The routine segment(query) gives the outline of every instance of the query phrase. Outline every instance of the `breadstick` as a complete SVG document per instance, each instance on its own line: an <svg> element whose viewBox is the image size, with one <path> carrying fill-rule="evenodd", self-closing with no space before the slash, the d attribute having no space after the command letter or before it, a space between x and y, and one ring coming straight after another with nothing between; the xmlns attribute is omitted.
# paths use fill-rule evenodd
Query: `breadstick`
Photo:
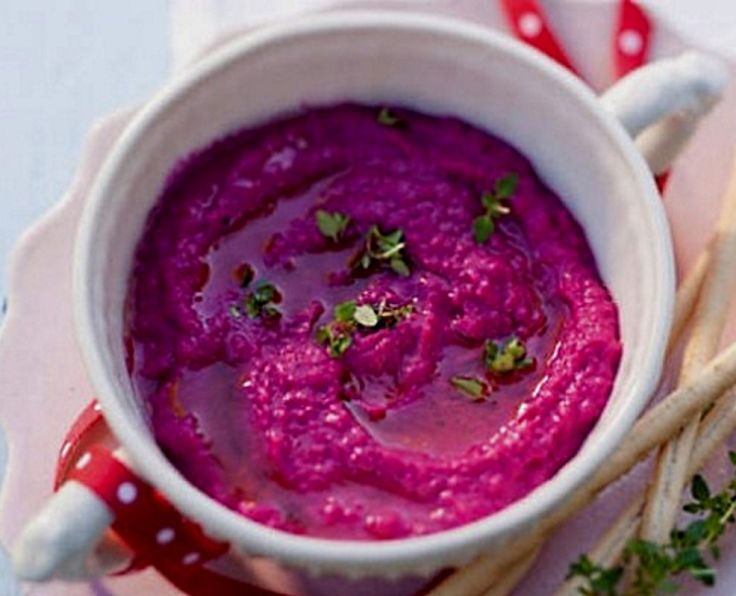
<svg viewBox="0 0 736 596"><path fill-rule="evenodd" d="M641 512L645 501L646 493L643 489L629 504L592 550L588 552L589 559L600 566L608 568L615 566L621 559L625 548L629 540L638 534L641 522ZM573 578L565 581L555 593L555 596L571 596L579 594L578 587L583 584L579 578Z"/></svg>
<svg viewBox="0 0 736 596"><path fill-rule="evenodd" d="M734 163L727 190L724 197L707 268L693 318L692 330L684 354L679 383L687 383L700 373L704 365L715 355L729 310L731 292L736 281L736 163ZM657 542L666 542L675 524L683 489L687 481L688 464L698 431L700 417L698 413L679 434L662 447L658 456L655 472L645 503L640 533L642 538Z"/></svg>
<svg viewBox="0 0 736 596"><path fill-rule="evenodd" d="M491 587L483 593L483 596L505 596L513 591L516 586L525 576L529 570L533 566L542 547L539 547L518 560L514 565L507 568L503 576Z"/></svg>
<svg viewBox="0 0 736 596"><path fill-rule="evenodd" d="M702 287L703 281L710 262L710 243L700 253L697 260L680 284L677 291L672 325L670 331L667 350L668 354L678 342L687 324L690 320Z"/></svg>

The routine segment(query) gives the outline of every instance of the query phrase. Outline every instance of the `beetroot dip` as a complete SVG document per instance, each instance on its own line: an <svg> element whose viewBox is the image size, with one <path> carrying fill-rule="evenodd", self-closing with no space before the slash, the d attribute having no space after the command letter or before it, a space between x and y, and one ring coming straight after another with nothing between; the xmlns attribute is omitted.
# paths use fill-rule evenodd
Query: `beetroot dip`
<svg viewBox="0 0 736 596"><path fill-rule="evenodd" d="M604 409L622 355L616 307L602 282L582 229L525 158L508 144L455 118L427 116L412 110L346 105L309 110L233 134L177 164L151 214L136 252L129 296L127 344L131 375L148 409L155 438L171 462L200 490L250 519L288 532L340 539L388 539L432 533L464 524L502 509L548 479L575 454Z"/></svg>

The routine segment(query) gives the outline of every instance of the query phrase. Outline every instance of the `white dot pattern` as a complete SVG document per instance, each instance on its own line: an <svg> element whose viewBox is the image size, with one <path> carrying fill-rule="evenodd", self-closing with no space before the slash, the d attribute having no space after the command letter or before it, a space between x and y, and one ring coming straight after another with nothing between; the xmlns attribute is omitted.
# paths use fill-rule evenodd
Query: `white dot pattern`
<svg viewBox="0 0 736 596"><path fill-rule="evenodd" d="M80 470L84 468L88 465L92 458L91 454L89 452L85 452L79 459L76 464L75 467Z"/></svg>
<svg viewBox="0 0 736 596"><path fill-rule="evenodd" d="M199 553L195 552L191 552L186 555L182 558L182 564L187 565L191 565L195 563L199 560L200 556Z"/></svg>
<svg viewBox="0 0 736 596"><path fill-rule="evenodd" d="M101 406L98 401L94 406L93 409L94 411L99 412L101 411Z"/></svg>
<svg viewBox="0 0 736 596"><path fill-rule="evenodd" d="M72 443L68 441L63 444L61 451L61 456L62 458L66 458L70 451L72 447Z"/></svg>
<svg viewBox="0 0 736 596"><path fill-rule="evenodd" d="M519 29L523 36L531 38L536 37L542 31L542 22L539 16L531 12L527 12L520 16L518 23Z"/></svg>
<svg viewBox="0 0 736 596"><path fill-rule="evenodd" d="M138 493L137 489L135 485L129 482L124 482L118 487L116 495L119 501L124 504L129 504L133 502L137 497Z"/></svg>
<svg viewBox="0 0 736 596"><path fill-rule="evenodd" d="M620 51L629 56L634 56L640 53L644 44L641 34L634 30L628 29L621 32L618 39L618 44Z"/></svg>
<svg viewBox="0 0 736 596"><path fill-rule="evenodd" d="M173 541L175 537L175 530L169 527L167 527L159 530L156 535L156 542L160 545L164 545L169 543Z"/></svg>

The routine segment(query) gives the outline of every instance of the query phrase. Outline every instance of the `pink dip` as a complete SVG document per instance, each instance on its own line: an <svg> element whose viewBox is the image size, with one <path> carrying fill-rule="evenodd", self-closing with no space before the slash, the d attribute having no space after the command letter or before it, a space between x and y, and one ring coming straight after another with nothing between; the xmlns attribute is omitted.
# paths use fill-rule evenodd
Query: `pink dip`
<svg viewBox="0 0 736 596"><path fill-rule="evenodd" d="M253 520L287 531L331 538L384 539L432 533L476 520L512 503L552 476L576 452L606 405L621 355L616 308L602 282L582 230L552 191L538 178L528 161L508 144L454 118L436 118L400 108L379 119L377 108L343 105L301 113L231 135L178 164L151 215L138 249L131 283L128 343L131 373L150 408L151 422L161 448L185 476L209 495ZM319 328L333 320L333 306L351 299L359 305L410 306L408 314L376 329L353 324L352 344L337 358L316 339ZM385 233L402 229L409 276L400 276L383 263L369 271L350 269L372 224ZM482 244L474 236L473 219L486 212L480 197L509 173L519 175L513 194L503 202L511 211L495 219L495 232ZM524 344L533 363L501 375L488 370L483 359L483 343L515 337ZM247 315L247 298L264 280L273 284L280 296L270 304L281 316ZM317 208L351 218L336 242L319 232L315 218ZM473 378L486 395L477 400L452 384L453 377Z"/></svg>

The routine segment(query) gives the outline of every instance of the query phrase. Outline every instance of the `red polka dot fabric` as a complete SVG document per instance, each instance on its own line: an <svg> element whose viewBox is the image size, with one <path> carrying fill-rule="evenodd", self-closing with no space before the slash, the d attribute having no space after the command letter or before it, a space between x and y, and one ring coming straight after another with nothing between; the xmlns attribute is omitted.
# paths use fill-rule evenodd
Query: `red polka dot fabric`
<svg viewBox="0 0 736 596"><path fill-rule="evenodd" d="M620 5L618 25L615 32L614 53L614 62L616 75L621 78L645 63L649 52L651 35L651 23L643 10L631 0L623 0Z"/></svg>
<svg viewBox="0 0 736 596"><path fill-rule="evenodd" d="M579 76L580 74L552 29L546 16L537 0L499 0L503 12L510 28L517 38L540 51ZM631 0L621 0L619 6L619 16L612 38L612 56L616 75L619 79L646 62L650 45L651 31L651 24L644 10Z"/></svg>
<svg viewBox="0 0 736 596"><path fill-rule="evenodd" d="M537 0L499 0L509 25L516 37L545 54L574 73L579 74L551 29L546 18Z"/></svg>

